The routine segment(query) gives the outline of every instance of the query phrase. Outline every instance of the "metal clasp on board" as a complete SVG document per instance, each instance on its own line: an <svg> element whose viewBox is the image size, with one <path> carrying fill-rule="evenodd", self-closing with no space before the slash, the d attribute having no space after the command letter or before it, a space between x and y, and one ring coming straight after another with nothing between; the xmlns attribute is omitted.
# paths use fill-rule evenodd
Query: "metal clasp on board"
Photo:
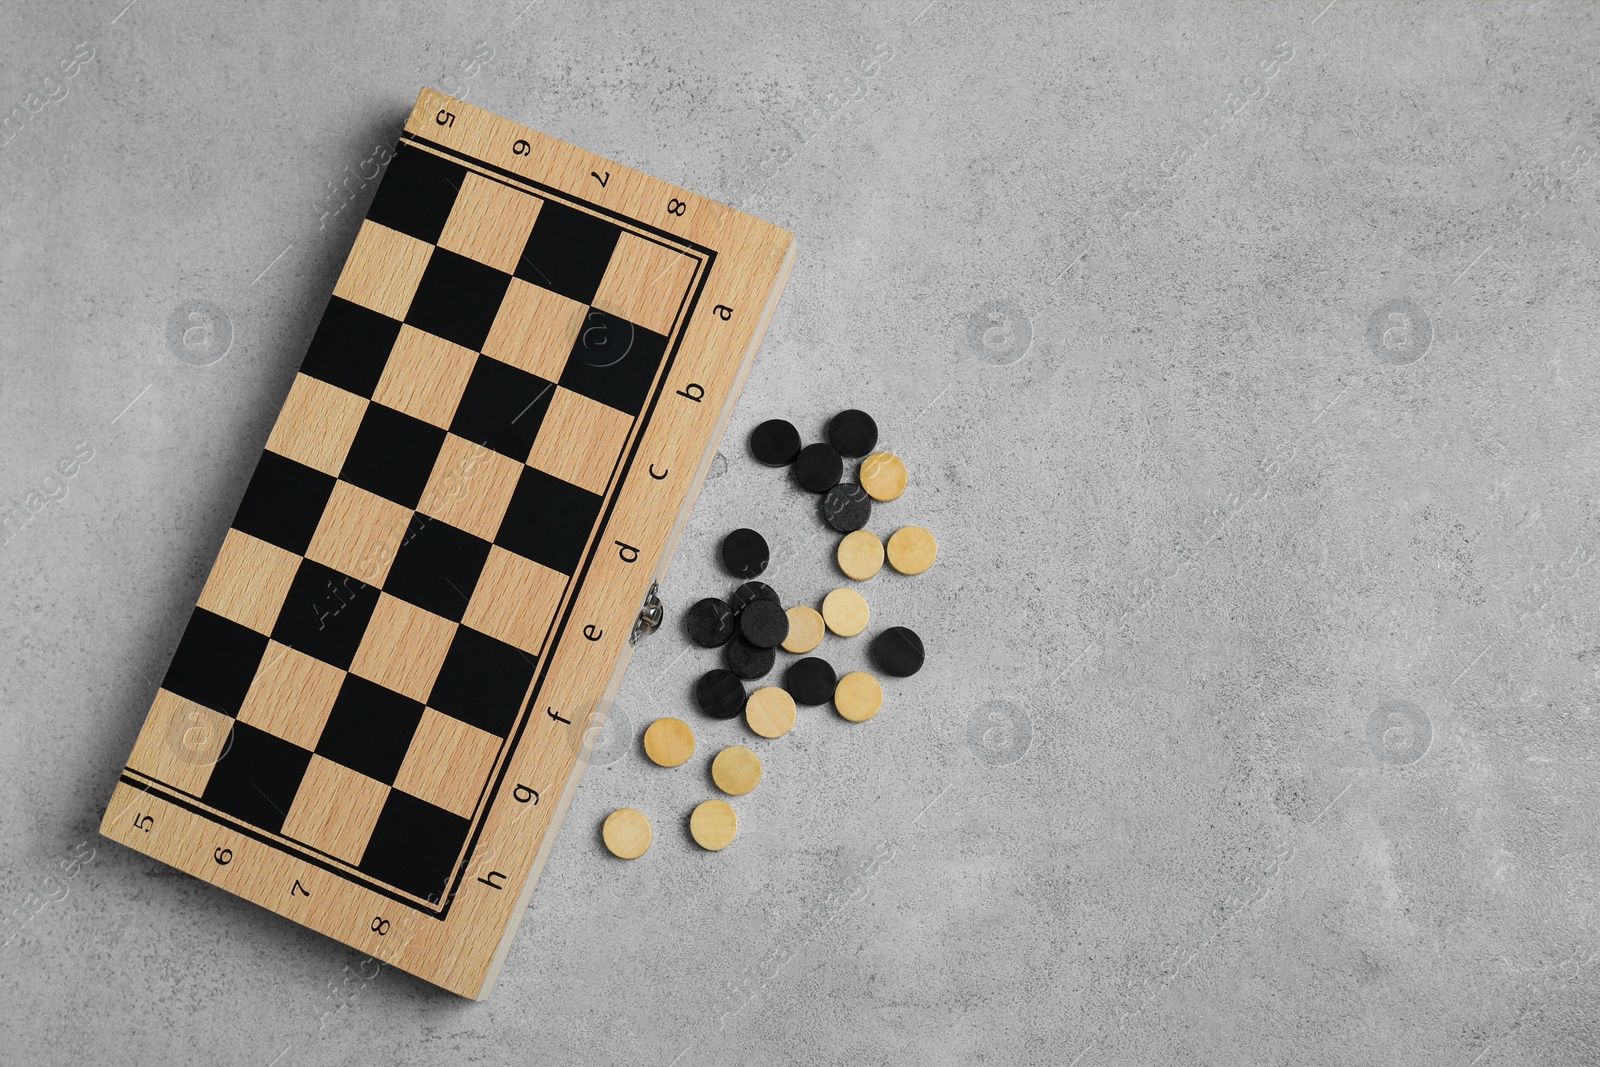
<svg viewBox="0 0 1600 1067"><path fill-rule="evenodd" d="M634 645L640 637L655 632L664 620L664 607L658 595L659 583L654 581L644 598L638 615L631 630L629 640Z"/></svg>

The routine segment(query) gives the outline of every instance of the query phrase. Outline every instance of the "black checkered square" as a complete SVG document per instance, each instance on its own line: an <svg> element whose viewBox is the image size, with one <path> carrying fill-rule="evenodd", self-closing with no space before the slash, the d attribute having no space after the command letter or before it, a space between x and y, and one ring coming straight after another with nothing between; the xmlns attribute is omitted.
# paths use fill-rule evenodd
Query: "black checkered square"
<svg viewBox="0 0 1600 1067"><path fill-rule="evenodd" d="M523 469L494 543L564 574L574 574L583 549L600 510L602 499L599 495L531 467Z"/></svg>
<svg viewBox="0 0 1600 1067"><path fill-rule="evenodd" d="M510 645L462 625L457 630L428 700L428 706L499 737L507 736L536 670L536 659Z"/></svg>
<svg viewBox="0 0 1600 1067"><path fill-rule="evenodd" d="M555 384L486 355L480 355L453 417L450 432L522 462L526 461L554 393Z"/></svg>
<svg viewBox="0 0 1600 1067"><path fill-rule="evenodd" d="M360 396L370 398L377 385L401 326L400 321L334 295L330 300L302 364L301 372Z"/></svg>
<svg viewBox="0 0 1600 1067"><path fill-rule="evenodd" d="M392 784L399 771L423 711L423 704L351 673L346 676L315 748L317 754L383 783Z"/></svg>
<svg viewBox="0 0 1600 1067"><path fill-rule="evenodd" d="M341 669L348 669L357 651L378 600L379 589L309 559L302 559L275 623L272 636L277 641Z"/></svg>
<svg viewBox="0 0 1600 1067"><path fill-rule="evenodd" d="M430 244L437 244L466 175L466 168L441 156L402 144L389 164L367 214L367 219Z"/></svg>
<svg viewBox="0 0 1600 1067"><path fill-rule="evenodd" d="M562 372L560 385L631 415L640 413L665 353L667 342L665 337L598 309L590 308Z"/></svg>
<svg viewBox="0 0 1600 1067"><path fill-rule="evenodd" d="M440 520L416 513L390 567L384 586L386 592L444 618L459 622L468 605L491 547L490 543Z"/></svg>
<svg viewBox="0 0 1600 1067"><path fill-rule="evenodd" d="M193 612L161 685L166 690L208 708L231 716L237 714L266 648L267 636L197 606Z"/></svg>
<svg viewBox="0 0 1600 1067"><path fill-rule="evenodd" d="M341 479L408 508L415 508L426 486L444 439L445 430L380 404L372 403L367 408L352 443L340 474Z"/></svg>
<svg viewBox="0 0 1600 1067"><path fill-rule="evenodd" d="M309 546L335 484L334 477L273 452L264 450L232 523L233 528L296 554L303 555Z"/></svg>
<svg viewBox="0 0 1600 1067"><path fill-rule="evenodd" d="M206 803L248 823L275 833L281 830L310 761L312 753L277 736L244 723L234 722L222 756L213 768L202 796Z"/></svg>
<svg viewBox="0 0 1600 1067"><path fill-rule="evenodd" d="M510 282L510 275L446 249L435 247L405 316L407 324L475 351L482 348Z"/></svg>
<svg viewBox="0 0 1600 1067"><path fill-rule="evenodd" d="M592 302L605 273L621 232L619 227L599 217L553 201L546 201L542 206L516 269L514 276L584 304Z"/></svg>
<svg viewBox="0 0 1600 1067"><path fill-rule="evenodd" d="M362 871L404 891L436 903L442 901L470 825L468 820L398 790L391 790L359 864Z"/></svg>

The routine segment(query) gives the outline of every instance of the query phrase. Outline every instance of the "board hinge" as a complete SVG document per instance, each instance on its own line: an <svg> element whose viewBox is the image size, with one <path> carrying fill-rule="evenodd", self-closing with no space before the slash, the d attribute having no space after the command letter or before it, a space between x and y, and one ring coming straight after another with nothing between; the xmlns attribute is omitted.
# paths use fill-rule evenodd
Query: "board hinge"
<svg viewBox="0 0 1600 1067"><path fill-rule="evenodd" d="M629 640L634 645L640 637L656 632L664 618L664 607L658 595L659 583L654 581L643 599L640 610L631 630Z"/></svg>

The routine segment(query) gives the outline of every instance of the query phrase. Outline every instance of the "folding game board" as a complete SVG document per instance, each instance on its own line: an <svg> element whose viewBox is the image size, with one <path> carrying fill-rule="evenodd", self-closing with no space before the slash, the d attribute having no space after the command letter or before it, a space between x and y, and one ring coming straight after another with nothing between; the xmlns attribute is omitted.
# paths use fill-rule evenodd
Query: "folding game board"
<svg viewBox="0 0 1600 1067"><path fill-rule="evenodd" d="M489 992L587 759L590 741L626 666L641 611L669 561L794 258L791 233L427 89L421 93L108 806L101 833L455 992L480 999Z"/></svg>

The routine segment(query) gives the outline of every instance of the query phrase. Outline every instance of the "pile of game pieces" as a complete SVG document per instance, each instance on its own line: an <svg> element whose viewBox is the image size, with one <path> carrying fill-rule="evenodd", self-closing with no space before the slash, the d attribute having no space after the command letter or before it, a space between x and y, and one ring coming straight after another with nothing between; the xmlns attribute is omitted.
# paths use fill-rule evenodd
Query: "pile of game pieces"
<svg viewBox="0 0 1600 1067"><path fill-rule="evenodd" d="M736 529L721 541L721 560L727 573L745 581L727 598L704 598L683 613L684 631L699 647L722 650L723 666L705 672L694 687L699 710L711 719L728 720L742 715L751 732L768 740L785 736L797 722L797 706L832 705L844 720L861 724L877 714L885 701L882 685L873 674L860 670L838 677L829 661L813 655L828 634L852 639L867 630L872 612L863 593L849 586L828 591L817 608L801 603L786 608L774 588L757 580L771 562L768 542L756 529ZM857 409L837 413L827 426L827 441L802 446L799 431L786 420L770 420L755 428L749 442L756 459L771 467L789 466L795 483L819 496L819 514L828 527L844 535L834 549L838 568L858 584L876 577L885 562L904 576L923 573L936 562L937 542L928 530L915 526L900 527L886 542L869 530L875 505L898 500L908 483L904 461L889 451L875 451L879 429L870 415ZM868 650L881 673L898 678L913 676L924 665L925 649L918 633L905 626L892 626L874 635ZM679 767L690 758L696 745L692 727L678 718L661 718L646 728L643 740L646 756L660 767ZM761 757L743 745L725 747L712 762L712 782L727 796L743 796L755 788L764 772ZM641 857L651 844L650 822L642 813L625 807L609 815L601 832L608 850L623 860ZM698 805L690 815L690 834L702 848L719 852L737 835L737 812L725 801L713 798ZM802 657L786 666L781 685L764 685L747 692L745 683L765 678L774 668L778 649ZM858 460L856 482L843 482L846 459Z"/></svg>

